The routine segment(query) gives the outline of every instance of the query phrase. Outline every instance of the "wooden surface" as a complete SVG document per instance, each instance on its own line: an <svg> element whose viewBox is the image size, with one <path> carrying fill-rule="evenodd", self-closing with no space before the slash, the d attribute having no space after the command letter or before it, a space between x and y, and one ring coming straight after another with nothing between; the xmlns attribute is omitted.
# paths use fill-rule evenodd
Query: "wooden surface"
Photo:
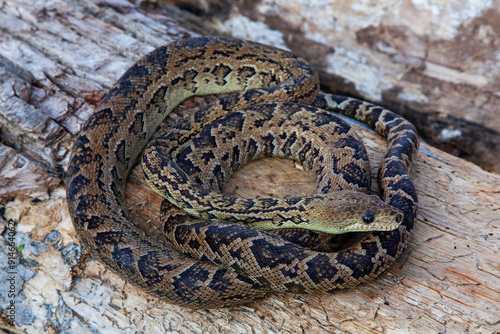
<svg viewBox="0 0 500 334"><path fill-rule="evenodd" d="M420 209L413 239L399 261L377 280L354 289L330 294L300 295L278 295L240 307L216 310L191 310L164 303L142 292L87 256L81 247L67 212L63 177L73 137L108 88L140 56L158 46L191 34L159 9L152 11L139 10L128 2L70 1L51 0L43 2L3 1L0 7L0 207L2 235L7 236L11 226L15 233L15 265L16 315L14 324L8 321L8 238L0 240L0 328L10 332L129 333L135 332L204 333L500 333L500 177L465 161L423 144L411 174L419 193ZM267 159L246 166L234 176L225 191L241 196L289 196L312 192L312 176L295 162ZM149 233L156 233L159 198L142 183L142 172L136 170L130 179L127 190L128 203L139 223ZM386 143L372 132L360 128L360 133L369 151L375 172ZM190 23L192 19L169 10L179 20Z"/></svg>
<svg viewBox="0 0 500 334"><path fill-rule="evenodd" d="M162 0L180 5L198 14L218 31L238 37L261 41L286 48L310 61L320 73L323 87L333 92L361 98L393 109L413 122L422 136L432 144L456 155L477 163L488 170L500 172L500 98L499 92L500 72L500 0L465 2L461 0L431 1L403 0L399 1L333 0L326 1L280 0Z"/></svg>

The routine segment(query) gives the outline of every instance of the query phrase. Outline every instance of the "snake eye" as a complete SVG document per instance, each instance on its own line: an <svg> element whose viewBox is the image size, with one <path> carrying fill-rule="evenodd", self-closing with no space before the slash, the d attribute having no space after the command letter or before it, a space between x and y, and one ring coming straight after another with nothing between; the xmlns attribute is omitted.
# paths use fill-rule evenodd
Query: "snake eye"
<svg viewBox="0 0 500 334"><path fill-rule="evenodd" d="M362 219L365 224L369 224L373 222L375 219L375 217L371 214L367 214L363 216Z"/></svg>

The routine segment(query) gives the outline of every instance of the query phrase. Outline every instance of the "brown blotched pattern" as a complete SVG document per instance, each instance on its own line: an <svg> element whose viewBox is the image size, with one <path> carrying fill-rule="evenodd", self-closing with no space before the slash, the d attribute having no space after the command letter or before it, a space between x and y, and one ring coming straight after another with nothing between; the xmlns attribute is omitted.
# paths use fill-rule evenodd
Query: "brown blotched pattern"
<svg viewBox="0 0 500 334"><path fill-rule="evenodd" d="M209 124L200 124L192 119L180 127L171 128L161 137L150 144L143 157L143 168L149 184L173 204L199 219L239 223L265 230L289 228L301 228L334 234L365 231L386 231L396 229L401 222L402 214L376 197L367 195L370 185L369 161L363 145L350 126L332 113L312 106L299 103L282 102L260 104L230 113ZM291 198L244 199L223 195L220 191L225 181L237 169L251 161L267 156L285 157L302 161L316 173L318 186L316 195ZM191 140L185 143L178 140L179 135ZM194 130L191 137L185 135L192 129L201 129L200 133ZM180 153L178 147L185 147Z"/></svg>
<svg viewBox="0 0 500 334"><path fill-rule="evenodd" d="M412 125L390 111L358 100L330 95L318 95L319 82L316 73L305 61L288 52L253 42L218 38L192 38L179 41L153 51L128 70L111 90L85 125L75 143L68 170L67 198L72 219L83 243L94 256L123 277L162 299L172 303L193 307L218 307L244 303L273 291L327 291L354 286L374 278L394 262L404 248L412 230L417 208L416 194L407 172L418 147L418 138ZM388 152L381 167L379 179L383 200L404 214L402 224L395 231L370 233L351 248L335 253L322 253L305 249L274 235L238 224L189 220L177 209L170 211L169 225L180 227L171 243L190 244L191 248L202 250L195 258L163 245L157 245L131 222L123 197L125 181L132 165L158 125L175 106L188 96L240 92L226 97L194 114L191 120L174 131L168 140L175 149L167 153L177 158L186 150L185 161L190 160L187 148L196 134L201 134L205 126L233 111L264 103L272 119L272 110L281 108L283 102L299 102L342 113L364 122L388 138ZM259 143L249 141L243 146L231 146L231 152L205 152L203 159L214 163L211 186L218 188L233 170L259 151L259 146L272 151L277 142L261 137ZM320 192L336 187L329 180L311 152L320 148L312 146L302 151L294 149L294 141L302 141L290 131L281 146L287 154L306 161L317 172ZM348 183L366 186L363 173L347 161L332 163ZM186 175L180 170L174 181L175 193L191 198L195 188L186 187ZM224 248L237 259L223 268L215 265L223 255L213 255ZM260 205L256 214L277 203L273 200L263 204L249 201L242 215ZM294 202L282 202L283 211L300 211ZM192 164L182 163L195 171L202 168L203 160ZM161 173L162 167L149 165L151 181L155 169ZM362 173L348 178L347 171L358 171ZM356 167L363 165L364 157L357 157ZM311 108L301 105L290 108L304 109ZM194 204L182 199L188 207ZM317 156L328 156L318 151Z"/></svg>

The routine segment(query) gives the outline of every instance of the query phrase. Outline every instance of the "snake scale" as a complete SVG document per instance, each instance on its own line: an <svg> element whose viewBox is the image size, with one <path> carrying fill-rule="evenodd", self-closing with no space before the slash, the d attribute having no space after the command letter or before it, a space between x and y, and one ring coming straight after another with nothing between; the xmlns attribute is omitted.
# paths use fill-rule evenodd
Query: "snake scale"
<svg viewBox="0 0 500 334"><path fill-rule="evenodd" d="M241 304L275 291L304 292L331 291L355 286L378 276L399 257L411 235L417 208L417 195L408 173L418 149L418 136L413 126L403 118L385 109L363 101L335 95L319 94L319 77L307 62L289 52L258 43L233 39L202 37L183 39L157 49L142 58L125 73L108 93L83 127L76 140L68 167L67 196L70 214L81 241L93 256L124 278L163 300L185 306L209 308ZM188 120L162 138L172 149L147 150L146 155L155 158L153 152L164 151L178 163L169 165L175 170L179 166L194 169L193 157L207 151L202 148L189 148L198 139L209 141L204 133L216 130L206 124L223 123L228 116L236 124L250 123L244 116L256 108L266 110L271 123L281 109L291 110L284 119L306 110L310 114L334 111L359 120L387 138L389 148L379 169L379 185L383 202L368 195L349 192L344 198L357 200L360 207L374 208L369 212L363 211L358 218L367 225L382 214L387 214L400 225L392 231L367 233L352 247L335 252L321 252L305 248L308 242L303 240L297 245L287 240L296 238L277 235L233 222L214 221L191 219L170 203L187 206L187 211L199 204L207 209L199 218L217 220L220 209L215 207L216 202L193 196L197 191L203 194L210 187L192 185L186 172L178 170L172 185L164 187L174 196L163 204L167 221L163 229L171 241L160 245L150 238L131 221L124 199L124 186L131 168L158 126L173 108L190 96L232 93L199 110ZM233 198L230 210L243 209L236 214L250 220L272 206L283 212L293 212L282 221L296 220L295 211L306 211L300 206L306 199L255 201L240 201ZM219 188L230 173L249 160L260 157L250 153L238 163L231 163L210 177L194 173L199 182L209 182L211 188ZM314 198L336 197L328 172L320 167L316 172L319 185ZM314 170L321 143L321 139L316 149L313 144L307 152L290 149L286 156L303 158ZM152 166L145 158L144 167L149 182L155 184L154 168L161 174L166 169ZM349 207L346 202L339 214L359 214L356 206ZM220 154L209 157L222 165L225 160ZM346 176L346 170L335 170L345 180L354 180ZM262 137L258 140L265 146L270 144L269 138ZM293 135L288 135L289 142L301 140ZM339 120L332 120L333 124L341 128ZM368 198L371 204L367 205L360 198ZM221 148L216 142L209 150ZM237 148L232 144L233 158Z"/></svg>

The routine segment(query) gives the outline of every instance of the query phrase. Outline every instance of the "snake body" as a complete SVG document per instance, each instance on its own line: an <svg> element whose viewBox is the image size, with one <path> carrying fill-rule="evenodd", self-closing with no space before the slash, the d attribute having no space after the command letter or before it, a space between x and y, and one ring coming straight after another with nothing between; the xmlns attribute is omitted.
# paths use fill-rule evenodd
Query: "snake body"
<svg viewBox="0 0 500 334"><path fill-rule="evenodd" d="M398 258L411 235L417 208L417 196L408 172L418 148L418 135L410 123L386 109L355 99L318 93L319 82L316 74L307 62L289 52L253 42L219 38L191 38L178 41L152 51L127 71L109 92L83 127L75 143L68 169L67 198L71 217L82 242L92 255L123 277L154 295L169 302L192 307L218 307L244 303L273 291L312 292L351 287L376 277ZM234 111L269 102L297 102L335 111L362 121L388 139L388 151L380 167L379 178L382 200L392 207L392 217L400 215L394 208L404 215L400 225L395 231L370 233L351 248L335 253L316 252L296 245L277 236L242 225L186 219L183 214L171 213L165 228L167 234L175 234L171 243L188 244L197 251L231 246L232 263L219 263L221 256L198 252L188 255L163 245L158 245L131 222L124 200L124 185L134 162L159 124L174 107L189 96L240 92L224 97L194 114L187 127L179 127L170 141L176 158L180 156L194 135L202 132L202 127ZM177 183L188 198L194 192L181 177ZM285 201L278 205L289 209L292 203ZM247 209L256 203L249 201Z"/></svg>
<svg viewBox="0 0 500 334"><path fill-rule="evenodd" d="M360 192L369 192L369 162L363 145L349 125L330 112L311 106L294 103L267 103L260 104L227 114L213 122L206 123L204 117L197 121L191 119L177 127L172 127L161 137L150 144L143 157L143 168L148 182L152 188L182 210L200 219L239 223L265 230L299 228L334 234L352 232L383 230L392 230L398 227L403 215L374 195L370 196ZM315 195L287 198L244 199L221 194L222 186L232 173L249 162L267 156L285 157L301 161L311 168L317 175L318 188ZM210 106L202 111L208 115L213 114ZM200 132L193 130L200 128L204 129Z"/></svg>

